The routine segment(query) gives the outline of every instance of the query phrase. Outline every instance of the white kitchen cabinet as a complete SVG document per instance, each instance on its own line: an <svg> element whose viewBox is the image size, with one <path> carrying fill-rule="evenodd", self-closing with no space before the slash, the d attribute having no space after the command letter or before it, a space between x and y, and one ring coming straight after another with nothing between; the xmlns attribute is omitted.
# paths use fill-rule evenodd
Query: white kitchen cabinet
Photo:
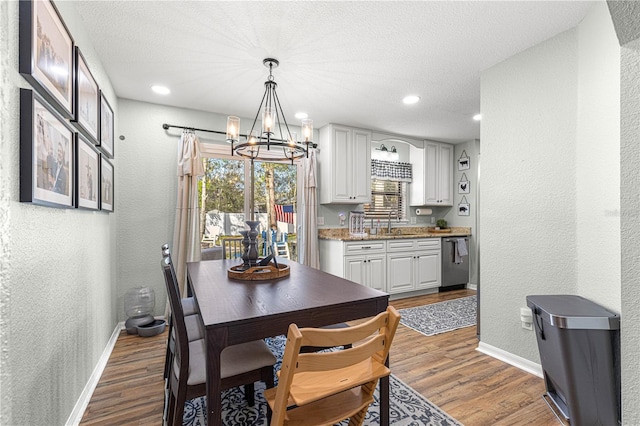
<svg viewBox="0 0 640 426"><path fill-rule="evenodd" d="M370 202L371 186L371 131L332 124L320 128L320 138L318 160L319 168L320 204L360 204Z"/></svg>
<svg viewBox="0 0 640 426"><path fill-rule="evenodd" d="M386 259L384 254L376 254L364 256L344 256L344 262L345 278L376 290L385 291Z"/></svg>
<svg viewBox="0 0 640 426"><path fill-rule="evenodd" d="M414 175L411 187L410 206L453 206L453 163L454 149L453 145L441 143L426 141L424 145L424 149L417 148L413 146L410 147L410 158L413 165Z"/></svg>
<svg viewBox="0 0 640 426"><path fill-rule="evenodd" d="M398 293L431 288L441 286L441 266L440 239L435 239L407 240L397 240L389 241L387 245L387 293Z"/></svg>

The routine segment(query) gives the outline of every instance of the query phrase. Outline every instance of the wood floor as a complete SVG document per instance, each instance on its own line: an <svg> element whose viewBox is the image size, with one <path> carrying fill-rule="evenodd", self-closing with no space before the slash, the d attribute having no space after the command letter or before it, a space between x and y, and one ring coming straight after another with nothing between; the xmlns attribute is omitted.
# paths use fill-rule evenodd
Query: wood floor
<svg viewBox="0 0 640 426"><path fill-rule="evenodd" d="M394 374L421 394L466 426L496 425L513 426L521 425L554 426L559 424L541 397L544 392L544 380L476 351L477 342L475 326L428 337L400 325L391 350L391 367ZM81 425L161 425L163 405L163 366L167 332L155 337L145 338L127 335L123 330L82 420ZM476 294L469 289L391 301L394 307L401 309Z"/></svg>

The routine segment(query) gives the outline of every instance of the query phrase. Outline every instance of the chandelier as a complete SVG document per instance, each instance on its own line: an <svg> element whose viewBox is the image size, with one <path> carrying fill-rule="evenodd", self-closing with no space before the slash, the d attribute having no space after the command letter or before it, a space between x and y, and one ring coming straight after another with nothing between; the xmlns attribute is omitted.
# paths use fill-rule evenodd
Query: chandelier
<svg viewBox="0 0 640 426"><path fill-rule="evenodd" d="M308 156L309 149L318 146L313 141L313 120L303 118L301 127L302 133L301 141L297 139L297 134L290 131L276 92L277 85L272 74L273 69L279 67L279 60L271 58L265 58L262 63L269 68L268 80L264 83L265 87L264 94L251 128L246 135L239 134L240 124L240 118L231 115L227 119L226 139L231 145L231 154L254 160L279 161L291 161ZM262 111L262 124L257 123ZM239 137L244 137L245 141L241 143Z"/></svg>

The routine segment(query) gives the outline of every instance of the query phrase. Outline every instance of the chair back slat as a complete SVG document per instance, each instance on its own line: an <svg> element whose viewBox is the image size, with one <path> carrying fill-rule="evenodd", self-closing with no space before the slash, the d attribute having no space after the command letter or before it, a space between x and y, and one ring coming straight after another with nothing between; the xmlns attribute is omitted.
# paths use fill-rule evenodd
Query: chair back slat
<svg viewBox="0 0 640 426"><path fill-rule="evenodd" d="M244 250L242 243L243 237L239 237L237 238L226 238L222 240L223 255L223 259L232 259L241 258L243 254Z"/></svg>
<svg viewBox="0 0 640 426"><path fill-rule="evenodd" d="M361 362L372 357L378 352L382 353L385 347L385 338L384 334L379 334L364 343L349 349L331 352L313 353L299 354L295 368L296 373L308 371L321 371L334 370L347 367Z"/></svg>

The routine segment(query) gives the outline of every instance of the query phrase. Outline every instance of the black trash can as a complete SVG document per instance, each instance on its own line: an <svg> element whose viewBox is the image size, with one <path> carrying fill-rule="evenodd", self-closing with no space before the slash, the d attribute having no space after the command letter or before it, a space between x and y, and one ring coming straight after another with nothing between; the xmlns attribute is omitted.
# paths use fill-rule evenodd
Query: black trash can
<svg viewBox="0 0 640 426"><path fill-rule="evenodd" d="M572 426L589 425L616 426L620 421L619 372L619 338L620 316L591 301L579 296L571 295L540 295L526 297L527 304L532 310L547 395Z"/></svg>

